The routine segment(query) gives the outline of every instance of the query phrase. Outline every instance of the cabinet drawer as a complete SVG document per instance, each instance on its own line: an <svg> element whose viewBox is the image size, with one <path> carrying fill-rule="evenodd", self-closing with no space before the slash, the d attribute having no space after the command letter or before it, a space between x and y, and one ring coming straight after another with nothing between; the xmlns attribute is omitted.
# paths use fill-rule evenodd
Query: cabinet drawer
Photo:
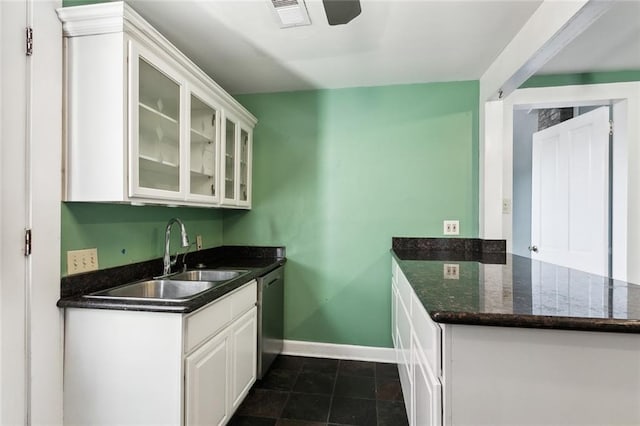
<svg viewBox="0 0 640 426"><path fill-rule="evenodd" d="M406 278L398 267L397 279L396 283L399 297L402 302L407 309L408 313L411 314L411 303L413 291L411 286Z"/></svg>
<svg viewBox="0 0 640 426"><path fill-rule="evenodd" d="M189 352L209 337L214 335L232 321L232 310L231 295L220 300L214 302L190 316L186 318L185 333L185 353Z"/></svg>
<svg viewBox="0 0 640 426"><path fill-rule="evenodd" d="M237 290L231 295L232 303L232 317L233 319L237 318L253 307L257 301L257 284L255 280Z"/></svg>
<svg viewBox="0 0 640 426"><path fill-rule="evenodd" d="M413 303L411 320L416 338L415 342L417 347L416 350L422 353L426 359L432 372L438 377L441 375L441 331L440 326L431 319L424 307L413 293Z"/></svg>
<svg viewBox="0 0 640 426"><path fill-rule="evenodd" d="M254 306L257 300L257 285L255 280L254 280L221 299L215 301L194 313L186 318L185 331L185 353L189 352L209 337L213 336L234 319L240 316Z"/></svg>
<svg viewBox="0 0 640 426"><path fill-rule="evenodd" d="M408 365L411 361L410 355L411 349L411 318L404 305L399 298L397 306L397 347L399 354L399 362Z"/></svg>
<svg viewBox="0 0 640 426"><path fill-rule="evenodd" d="M399 267L395 259L392 259L391 271L392 277L392 282L393 284L397 284L397 280L398 270Z"/></svg>

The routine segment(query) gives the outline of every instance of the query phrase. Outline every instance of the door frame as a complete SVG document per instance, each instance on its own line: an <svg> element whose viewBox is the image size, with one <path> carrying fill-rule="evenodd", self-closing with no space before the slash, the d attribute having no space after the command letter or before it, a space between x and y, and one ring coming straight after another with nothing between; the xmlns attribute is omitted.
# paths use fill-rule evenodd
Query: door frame
<svg viewBox="0 0 640 426"><path fill-rule="evenodd" d="M491 101L484 104L485 115L484 126L486 138L494 149L481 166L502 164L502 173L496 173L491 181L484 180L480 189L487 199L510 201L513 197L513 109L548 108L612 104L614 127L613 144L614 148L613 161L613 209L612 216L621 218L614 225L612 232L612 243L614 254L612 261L613 278L640 283L640 263L627 262L627 258L640 258L640 224L627 221L627 217L640 217L640 197L627 198L627 194L640 193L640 122L626 118L640 116L640 82L623 83L518 89L501 101ZM511 251L512 235L512 214L485 203L483 207L481 229L492 230L491 235L483 235L484 238L499 238L507 240L507 251Z"/></svg>

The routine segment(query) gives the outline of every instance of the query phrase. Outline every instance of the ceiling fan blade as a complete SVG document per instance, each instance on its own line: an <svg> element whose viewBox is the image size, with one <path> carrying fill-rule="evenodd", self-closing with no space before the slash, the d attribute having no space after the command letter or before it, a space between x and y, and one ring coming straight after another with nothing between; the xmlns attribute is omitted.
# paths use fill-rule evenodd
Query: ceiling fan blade
<svg viewBox="0 0 640 426"><path fill-rule="evenodd" d="M328 21L329 25L340 25L348 23L361 13L361 6L359 0L323 0L323 3Z"/></svg>

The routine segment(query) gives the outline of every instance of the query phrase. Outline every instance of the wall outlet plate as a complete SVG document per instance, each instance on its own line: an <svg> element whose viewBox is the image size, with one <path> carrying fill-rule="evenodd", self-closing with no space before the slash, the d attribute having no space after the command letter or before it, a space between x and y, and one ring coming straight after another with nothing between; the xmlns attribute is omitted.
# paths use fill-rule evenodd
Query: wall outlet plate
<svg viewBox="0 0 640 426"><path fill-rule="evenodd" d="M97 270L99 266L98 261L97 248L90 248L88 249L67 251L67 272L69 275Z"/></svg>
<svg viewBox="0 0 640 426"><path fill-rule="evenodd" d="M511 199L505 198L504 198L502 202L502 213L505 214L511 214L512 212L512 203Z"/></svg>
<svg viewBox="0 0 640 426"><path fill-rule="evenodd" d="M446 279L452 279L459 280L459 264L444 264L443 267L443 278Z"/></svg>
<svg viewBox="0 0 640 426"><path fill-rule="evenodd" d="M457 220L445 220L443 223L443 231L444 235L459 235L459 221Z"/></svg>
<svg viewBox="0 0 640 426"><path fill-rule="evenodd" d="M201 250L203 245L202 236L200 235L196 235L196 248L197 250Z"/></svg>

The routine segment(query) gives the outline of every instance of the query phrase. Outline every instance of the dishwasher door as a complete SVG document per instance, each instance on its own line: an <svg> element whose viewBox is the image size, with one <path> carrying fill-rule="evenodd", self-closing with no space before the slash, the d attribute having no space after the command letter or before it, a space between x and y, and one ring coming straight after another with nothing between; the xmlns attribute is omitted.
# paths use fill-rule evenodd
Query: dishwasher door
<svg viewBox="0 0 640 426"><path fill-rule="evenodd" d="M284 299L284 267L279 267L262 277L258 278L258 348L257 371L257 378L261 380L276 357L282 352L284 331L283 323Z"/></svg>

